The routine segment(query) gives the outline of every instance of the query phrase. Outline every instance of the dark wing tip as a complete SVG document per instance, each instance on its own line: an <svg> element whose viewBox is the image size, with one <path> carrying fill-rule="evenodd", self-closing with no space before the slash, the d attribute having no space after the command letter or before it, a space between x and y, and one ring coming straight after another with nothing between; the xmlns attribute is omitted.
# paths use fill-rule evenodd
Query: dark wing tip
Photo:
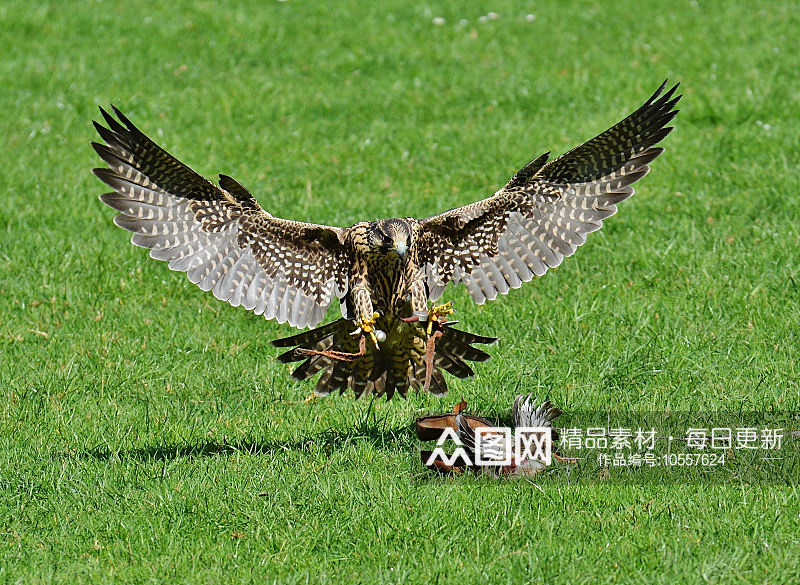
<svg viewBox="0 0 800 585"><path fill-rule="evenodd" d="M92 173L99 178L102 178L102 176L112 171L106 167L98 167L92 169Z"/></svg>
<svg viewBox="0 0 800 585"><path fill-rule="evenodd" d="M670 111L674 106L683 97L683 93L673 97L680 85L680 81L674 85L662 95L661 95L667 84L667 80L665 80L659 88L646 103L646 107L653 107L665 111Z"/></svg>
<svg viewBox="0 0 800 585"><path fill-rule="evenodd" d="M98 143L93 141L89 143L91 146L98 155L102 158L103 158L103 153L107 151L108 147L107 145ZM97 124L96 121L95 124Z"/></svg>
<svg viewBox="0 0 800 585"><path fill-rule="evenodd" d="M96 121L93 121L94 128L103 139L107 142L116 140L115 133L110 129L104 126L100 123Z"/></svg>
<svg viewBox="0 0 800 585"><path fill-rule="evenodd" d="M119 120L127 127L128 131L133 132L138 132L138 128L115 106L112 103L111 107Z"/></svg>
<svg viewBox="0 0 800 585"><path fill-rule="evenodd" d="M109 129L115 132L120 132L125 130L115 118L106 110L100 107L101 114ZM117 112L116 108L112 107L116 113ZM96 128L98 125L95 121Z"/></svg>
<svg viewBox="0 0 800 585"><path fill-rule="evenodd" d="M662 83L656 91L652 95L647 102L649 104L653 102L661 96L660 100L667 101L673 95L680 85L680 82L675 83L662 97L661 94L667 86L669 81L668 77Z"/></svg>
<svg viewBox="0 0 800 585"><path fill-rule="evenodd" d="M139 135L143 136L139 130L122 111L112 104L109 106L114 115L99 105L99 110L108 128L104 128L99 122L93 121L95 128L102 137L106 140L106 134L109 130L114 134L121 136Z"/></svg>

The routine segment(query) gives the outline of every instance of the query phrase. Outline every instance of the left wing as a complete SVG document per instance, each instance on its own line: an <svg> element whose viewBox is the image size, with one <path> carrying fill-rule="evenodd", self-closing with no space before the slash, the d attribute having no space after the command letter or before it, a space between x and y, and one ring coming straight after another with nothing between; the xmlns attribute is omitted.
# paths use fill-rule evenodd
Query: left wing
<svg viewBox="0 0 800 585"><path fill-rule="evenodd" d="M425 272L429 299L438 300L448 282L463 282L476 302L481 304L509 291L557 266L586 241L586 234L601 228L603 220L617 212L616 204L632 195L634 191L631 185L649 172L649 164L664 150L654 146L673 129L666 126L679 111L673 109L681 96L673 97L677 84L661 96L667 81L636 111L613 127L551 162L547 162L549 153L539 157L520 170L506 185L490 198L422 220L416 243L420 266Z"/></svg>
<svg viewBox="0 0 800 585"><path fill-rule="evenodd" d="M108 167L94 169L95 174L115 191L100 196L101 201L119 212L113 223L133 233L131 243L150 249L150 257L169 262L169 269L185 272L190 281L233 306L241 305L259 315L301 328L319 324L334 296L342 298L347 292L348 253L344 244L345 230L335 227L280 219L265 211L248 191L232 178L221 175L218 187L162 149L141 132L120 111L113 109L119 121L101 108L107 127L95 122L95 126L105 144L91 143Z"/></svg>

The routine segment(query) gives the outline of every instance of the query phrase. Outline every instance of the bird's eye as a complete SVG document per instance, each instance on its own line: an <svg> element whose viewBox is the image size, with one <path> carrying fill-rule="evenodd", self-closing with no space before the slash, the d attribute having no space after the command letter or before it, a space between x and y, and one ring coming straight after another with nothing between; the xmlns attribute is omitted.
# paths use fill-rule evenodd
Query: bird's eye
<svg viewBox="0 0 800 585"><path fill-rule="evenodd" d="M387 243L387 237L381 232L378 232L371 234L370 239L371 245L375 247L384 247Z"/></svg>

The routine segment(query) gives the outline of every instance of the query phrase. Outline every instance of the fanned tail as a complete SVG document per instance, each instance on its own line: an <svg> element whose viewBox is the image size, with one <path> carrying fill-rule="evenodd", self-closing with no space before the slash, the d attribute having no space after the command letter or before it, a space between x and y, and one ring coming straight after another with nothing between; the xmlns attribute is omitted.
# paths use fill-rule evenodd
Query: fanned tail
<svg viewBox="0 0 800 585"><path fill-rule="evenodd" d="M271 342L277 347L291 347L277 358L283 363L302 362L291 375L301 382L321 372L314 392L319 395L326 395L338 389L342 393L352 388L357 398L364 394L386 394L388 400L396 393L405 397L410 387L418 390L425 386L427 338L424 323L407 323L397 318L381 318L377 326L388 334L378 350L370 341L363 345L363 353L358 339L350 335L355 325L350 321L343 318L324 326ZM445 323L441 329L441 335L435 343L430 383L427 389L434 395L444 395L448 389L442 370L458 378L468 378L475 374L466 361L487 361L492 356L473 345L493 343L497 339L477 335L456 329Z"/></svg>

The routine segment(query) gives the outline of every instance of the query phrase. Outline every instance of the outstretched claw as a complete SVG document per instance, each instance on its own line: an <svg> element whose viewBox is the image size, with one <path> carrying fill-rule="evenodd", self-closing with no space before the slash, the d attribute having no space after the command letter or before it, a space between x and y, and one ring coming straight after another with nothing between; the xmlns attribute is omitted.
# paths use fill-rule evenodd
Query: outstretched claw
<svg viewBox="0 0 800 585"><path fill-rule="evenodd" d="M376 349L379 349L378 342L386 339L385 333L381 330L375 328L375 324L380 316L380 312L374 312L372 316L365 320L357 321L358 328L351 335L368 334L375 345Z"/></svg>
<svg viewBox="0 0 800 585"><path fill-rule="evenodd" d="M447 321L447 317L455 312L452 301L449 301L443 305L431 307L427 319L428 323L427 328L427 335L431 336L433 329L434 323L443 323Z"/></svg>

